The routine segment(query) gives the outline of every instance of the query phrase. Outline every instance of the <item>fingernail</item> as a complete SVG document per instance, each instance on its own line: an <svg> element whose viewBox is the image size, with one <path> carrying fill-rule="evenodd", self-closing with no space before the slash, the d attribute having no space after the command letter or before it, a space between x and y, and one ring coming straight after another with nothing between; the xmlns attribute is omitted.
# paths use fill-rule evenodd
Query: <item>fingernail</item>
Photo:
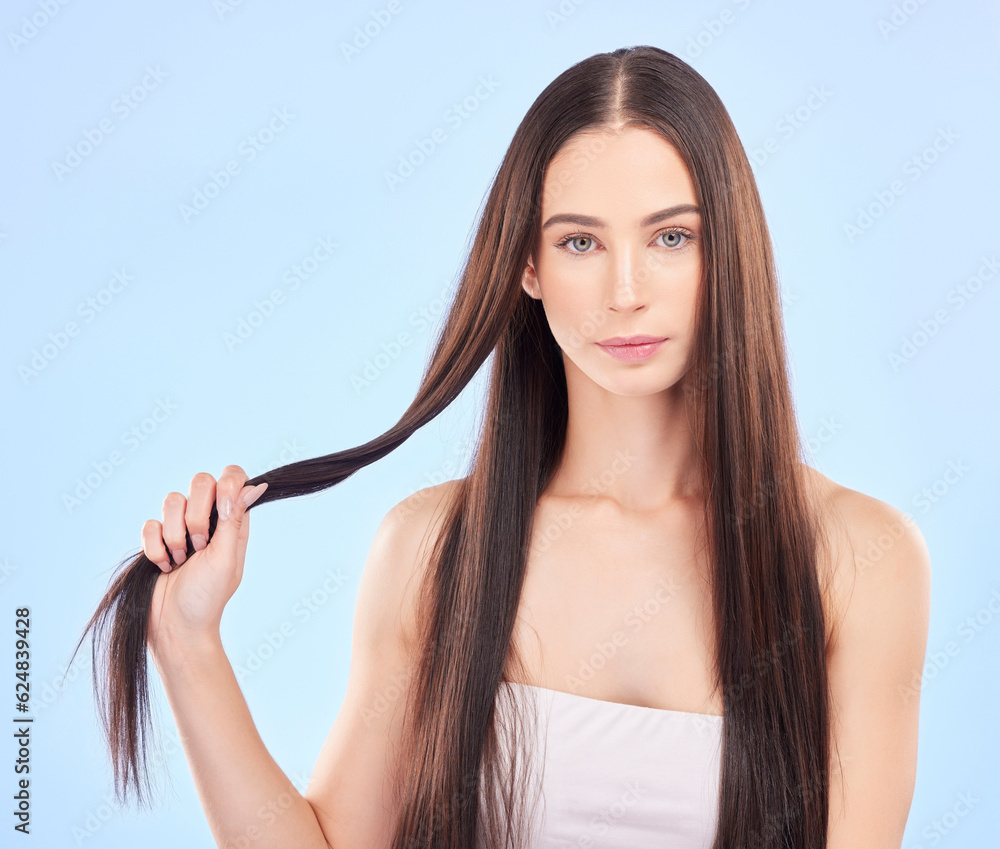
<svg viewBox="0 0 1000 849"><path fill-rule="evenodd" d="M219 500L218 508L219 518L223 522L228 521L231 514L232 506L232 501L231 497L227 495L223 495Z"/></svg>
<svg viewBox="0 0 1000 849"><path fill-rule="evenodd" d="M240 497L240 501L244 508L247 508L259 498L263 493L267 487L267 482L263 482L244 492Z"/></svg>
<svg viewBox="0 0 1000 849"><path fill-rule="evenodd" d="M175 564L179 566L186 560L186 552L179 550L171 550L171 554L173 558Z"/></svg>
<svg viewBox="0 0 1000 849"><path fill-rule="evenodd" d="M206 535L197 534L191 536L192 544L196 551L203 550L207 545L208 540Z"/></svg>

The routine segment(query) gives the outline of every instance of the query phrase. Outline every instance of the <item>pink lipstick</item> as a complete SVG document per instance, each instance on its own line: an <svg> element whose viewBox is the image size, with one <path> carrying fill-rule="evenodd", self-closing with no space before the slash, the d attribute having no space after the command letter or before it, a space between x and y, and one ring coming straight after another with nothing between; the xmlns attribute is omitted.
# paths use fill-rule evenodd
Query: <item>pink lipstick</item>
<svg viewBox="0 0 1000 849"><path fill-rule="evenodd" d="M632 362L647 360L660 348L667 338L642 334L637 334L629 337L611 337L597 343L600 347L617 360Z"/></svg>

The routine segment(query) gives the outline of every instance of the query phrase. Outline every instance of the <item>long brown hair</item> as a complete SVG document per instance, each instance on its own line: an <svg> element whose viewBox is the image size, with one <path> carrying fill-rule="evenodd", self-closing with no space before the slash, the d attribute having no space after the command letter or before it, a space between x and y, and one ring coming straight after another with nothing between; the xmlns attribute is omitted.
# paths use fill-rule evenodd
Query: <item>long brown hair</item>
<svg viewBox="0 0 1000 849"><path fill-rule="evenodd" d="M540 304L519 286L523 270L538 241L545 167L577 132L636 125L657 131L678 151L691 175L703 221L703 277L698 312L698 339L683 383L702 459L716 639L715 678L725 709L716 847L825 847L828 807L829 716L824 615L818 570L819 525L807 488L787 373L776 271L762 205L744 148L721 101L706 80L678 57L653 46L637 46L594 55L570 67L542 91L518 126L491 186L455 297L414 400L396 425L365 445L273 469L246 482L270 484L253 506L326 489L390 452L446 408L493 353L486 413L468 476L460 481L436 542L421 592L420 660L408 690L404 743L397 773L400 806L393 847L518 846L524 795L501 761L500 736L517 721L502 709L502 683L520 663L512 635L525 575L536 505L557 467L566 434L567 400L563 361ZM144 752L150 726L145 637L157 567L141 554L122 567L81 636L94 629L94 684L109 745L119 799L149 786Z"/></svg>

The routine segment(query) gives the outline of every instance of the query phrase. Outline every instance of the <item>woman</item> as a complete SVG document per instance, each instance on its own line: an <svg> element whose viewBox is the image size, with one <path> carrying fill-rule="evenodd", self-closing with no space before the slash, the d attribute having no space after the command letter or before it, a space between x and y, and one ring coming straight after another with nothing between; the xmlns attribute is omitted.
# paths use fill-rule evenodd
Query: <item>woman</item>
<svg viewBox="0 0 1000 849"><path fill-rule="evenodd" d="M542 92L518 127L489 195L457 294L415 399L396 427L358 448L284 466L249 480L239 466L193 477L188 496L168 494L161 521L143 525L143 551L120 574L86 628L106 638L103 715L118 788L142 790L148 716L145 659L147 645L161 676L209 822L219 845L370 847L550 846L900 847L915 778L919 699L899 696L921 670L928 626L929 561L922 535L900 510L834 483L803 463L789 385L772 249L755 182L738 136L717 94L698 73L672 54L647 45L598 54L566 70ZM424 489L394 507L380 524L359 587L347 694L303 797L263 747L218 636L222 610L240 583L249 529L248 506L328 488L394 449L453 400L492 352L491 383L483 429L468 477ZM877 564L858 560L881 539Z"/></svg>

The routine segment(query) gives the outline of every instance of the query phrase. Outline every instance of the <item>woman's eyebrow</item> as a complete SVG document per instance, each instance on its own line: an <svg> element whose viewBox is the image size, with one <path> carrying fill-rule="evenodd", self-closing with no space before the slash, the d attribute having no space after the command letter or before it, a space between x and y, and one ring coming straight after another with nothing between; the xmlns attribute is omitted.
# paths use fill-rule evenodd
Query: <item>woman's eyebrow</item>
<svg viewBox="0 0 1000 849"><path fill-rule="evenodd" d="M651 214L647 216L639 222L638 227L643 228L675 216L687 213L700 214L700 210L696 205L684 203L672 206ZM607 227L606 223L601 219L596 217L570 213L562 213L551 216L543 225L542 230L559 223L568 223L581 226L600 227Z"/></svg>

